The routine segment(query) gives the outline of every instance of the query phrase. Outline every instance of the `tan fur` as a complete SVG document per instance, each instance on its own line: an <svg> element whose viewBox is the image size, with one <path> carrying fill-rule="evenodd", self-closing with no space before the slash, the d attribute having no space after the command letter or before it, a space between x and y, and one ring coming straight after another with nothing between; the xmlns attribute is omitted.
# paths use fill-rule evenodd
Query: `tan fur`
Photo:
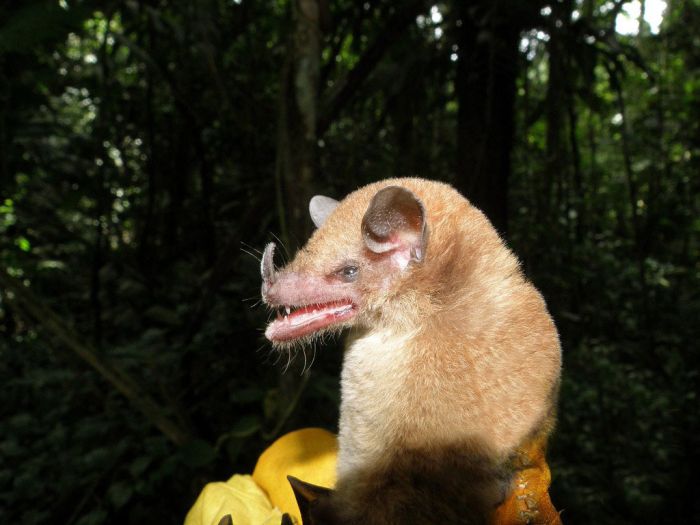
<svg viewBox="0 0 700 525"><path fill-rule="evenodd" d="M540 294L523 276L516 257L507 249L484 215L448 185L419 179L390 179L364 187L345 198L284 271L297 274L329 275L341 261L352 260L360 263L361 278L353 285L364 301L360 313L351 325L341 380L342 397L339 442L339 492L346 503L367 492L367 488L401 463L400 457L413 454L418 465L429 464L431 455L446 458L446 465L470 464L477 460L496 467L507 464L517 448L551 422L561 363L558 335ZM393 185L408 188L425 206L428 235L425 259L398 271L379 255L367 252L359 226L372 197L381 189Z"/></svg>

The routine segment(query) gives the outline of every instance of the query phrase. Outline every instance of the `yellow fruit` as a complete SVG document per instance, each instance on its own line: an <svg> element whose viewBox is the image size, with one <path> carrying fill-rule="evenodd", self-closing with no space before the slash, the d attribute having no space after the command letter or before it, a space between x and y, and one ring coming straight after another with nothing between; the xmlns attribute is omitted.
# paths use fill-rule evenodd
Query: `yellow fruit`
<svg viewBox="0 0 700 525"><path fill-rule="evenodd" d="M286 434L270 445L260 456L253 473L253 479L267 494L272 504L283 512L289 513L296 523L302 523L295 497L287 479L288 474L303 481L324 487L334 488L336 480L337 440L334 434L319 428L306 428Z"/></svg>
<svg viewBox="0 0 700 525"><path fill-rule="evenodd" d="M185 525L217 525L225 515L230 514L235 525L279 525L282 517L281 512L273 507L262 490L249 475L240 475L236 474L226 482L213 482L206 485L200 494L197 500L186 516Z"/></svg>

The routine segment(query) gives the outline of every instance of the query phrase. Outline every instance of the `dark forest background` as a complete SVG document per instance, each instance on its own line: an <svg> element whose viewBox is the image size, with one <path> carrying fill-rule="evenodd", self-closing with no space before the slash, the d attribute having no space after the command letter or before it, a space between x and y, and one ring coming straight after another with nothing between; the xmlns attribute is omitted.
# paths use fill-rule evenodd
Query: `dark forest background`
<svg viewBox="0 0 700 525"><path fill-rule="evenodd" d="M559 327L566 357L558 429L551 445L552 497L567 524L673 524L697 522L700 513L695 470L700 450L698 401L700 244L700 3L696 0L667 0L660 27L647 21L660 0L461 1L219 0L2 1L0 20L0 523L180 523L204 483L251 469L262 448L283 432L304 426L336 427L340 341L317 349L313 368L302 374L302 355L287 368L287 356L275 356L261 334L268 314L259 303L258 251L277 234L291 255L312 230L305 209L314 192L340 197L368 182L391 176L417 175L450 182L487 213L521 259L527 274L543 292Z"/></svg>

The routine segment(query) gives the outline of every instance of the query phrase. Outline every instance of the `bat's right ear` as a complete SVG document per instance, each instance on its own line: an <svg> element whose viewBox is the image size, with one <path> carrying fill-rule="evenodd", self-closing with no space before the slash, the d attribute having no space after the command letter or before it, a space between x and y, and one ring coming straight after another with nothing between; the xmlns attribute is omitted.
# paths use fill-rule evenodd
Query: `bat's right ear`
<svg viewBox="0 0 700 525"><path fill-rule="evenodd" d="M411 261L420 262L424 259L427 239L427 227L423 203L408 189L398 186L389 186L377 192L370 203L362 221L362 233L366 245L373 253L390 255L392 260L400 269L404 269Z"/></svg>
<svg viewBox="0 0 700 525"><path fill-rule="evenodd" d="M327 218L337 206L339 202L329 197L318 195L312 197L309 203L309 210L312 221L317 228L320 228Z"/></svg>

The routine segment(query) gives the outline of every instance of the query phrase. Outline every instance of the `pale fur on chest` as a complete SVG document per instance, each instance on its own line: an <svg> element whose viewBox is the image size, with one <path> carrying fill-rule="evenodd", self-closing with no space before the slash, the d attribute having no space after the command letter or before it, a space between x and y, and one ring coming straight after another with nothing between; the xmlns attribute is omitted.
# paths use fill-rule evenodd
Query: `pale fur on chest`
<svg viewBox="0 0 700 525"><path fill-rule="evenodd" d="M417 332L398 334L387 329L380 329L361 335L351 334L346 350L341 381L342 402L339 435L338 475L341 479L370 466L378 464L402 447L420 447L463 442L481 447L480 451L495 457L506 457L545 415L550 404L547 398L556 379L553 374L522 374L513 369L513 362L520 361L524 368L542 369L539 360L550 361L549 353L524 351L530 344L510 346L495 351L486 341L456 341L447 337L421 337Z"/></svg>
<svg viewBox="0 0 700 525"><path fill-rule="evenodd" d="M351 334L345 352L341 381L341 406L340 410L338 476L343 477L363 466L371 465L386 451L388 436L394 433L402 412L401 391L406 382L411 356L405 347L411 334L398 335L386 329L373 331L364 335Z"/></svg>

